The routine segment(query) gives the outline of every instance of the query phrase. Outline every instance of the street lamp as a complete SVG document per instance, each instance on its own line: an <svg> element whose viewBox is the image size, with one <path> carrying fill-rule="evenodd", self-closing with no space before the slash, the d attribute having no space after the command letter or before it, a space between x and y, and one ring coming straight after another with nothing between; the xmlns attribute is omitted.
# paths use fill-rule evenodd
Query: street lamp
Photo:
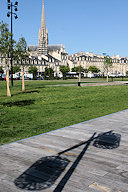
<svg viewBox="0 0 128 192"><path fill-rule="evenodd" d="M13 19L12 15L14 15L14 18L17 19L18 18L17 14L13 12L13 6L16 13L18 11L17 6L18 6L18 2L16 1L14 5L11 1L10 3L10 0L7 0L8 6L8 10L9 10L11 11L8 11L7 16L8 17L12 16L11 17L11 84L13 87L13 39L12 41L13 37L12 22L12 17Z"/></svg>
<svg viewBox="0 0 128 192"><path fill-rule="evenodd" d="M103 54L102 52L104 59L106 55L106 53L105 52ZM103 78L105 74L105 69L103 72Z"/></svg>
<svg viewBox="0 0 128 192"><path fill-rule="evenodd" d="M81 66L79 62L79 75L78 86L81 86Z"/></svg>

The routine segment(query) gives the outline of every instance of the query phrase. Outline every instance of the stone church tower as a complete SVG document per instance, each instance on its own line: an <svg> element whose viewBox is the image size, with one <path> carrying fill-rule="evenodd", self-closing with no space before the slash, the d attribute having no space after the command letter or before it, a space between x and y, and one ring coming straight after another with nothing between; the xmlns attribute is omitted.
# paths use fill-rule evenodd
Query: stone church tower
<svg viewBox="0 0 128 192"><path fill-rule="evenodd" d="M45 18L44 5L44 0L43 1L42 15L41 22L41 29L40 27L39 32L38 47L38 54L40 55L45 54L43 55L47 55L48 51L48 32L46 28L45 22Z"/></svg>

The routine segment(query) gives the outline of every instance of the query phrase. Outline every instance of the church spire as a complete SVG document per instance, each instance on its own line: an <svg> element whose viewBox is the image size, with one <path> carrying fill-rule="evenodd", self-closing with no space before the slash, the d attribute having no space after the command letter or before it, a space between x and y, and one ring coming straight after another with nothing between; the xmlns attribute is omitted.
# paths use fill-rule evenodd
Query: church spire
<svg viewBox="0 0 128 192"><path fill-rule="evenodd" d="M43 0L43 4L42 13L41 26L41 28L45 29L46 28L45 23L45 17L44 4L44 0Z"/></svg>
<svg viewBox="0 0 128 192"><path fill-rule="evenodd" d="M48 49L48 34L45 23L45 19L44 4L44 0L43 1L42 13L41 24L41 28L39 29L39 33L38 48L38 54L41 55L42 54L47 55Z"/></svg>

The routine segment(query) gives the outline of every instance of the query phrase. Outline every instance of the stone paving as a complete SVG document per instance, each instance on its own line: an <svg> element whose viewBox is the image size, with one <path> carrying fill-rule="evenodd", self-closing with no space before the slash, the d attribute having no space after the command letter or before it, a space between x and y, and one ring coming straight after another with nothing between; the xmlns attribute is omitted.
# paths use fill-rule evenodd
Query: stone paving
<svg viewBox="0 0 128 192"><path fill-rule="evenodd" d="M81 82L80 86L82 87L91 86L104 86L119 85L128 85L128 81L114 81L112 82L92 82L94 83L90 82L88 82L84 83L86 82ZM50 85L46 85L49 86L78 86L77 82L76 84L62 84Z"/></svg>
<svg viewBox="0 0 128 192"><path fill-rule="evenodd" d="M128 85L128 81L114 81L112 82L108 82L94 83L81 83L82 88L84 86L102 86L115 85Z"/></svg>
<svg viewBox="0 0 128 192"><path fill-rule="evenodd" d="M77 124L44 134L9 144L0 146L0 192L18 192L27 191L62 192L60 191L67 192L128 192L128 109L123 111Z"/></svg>

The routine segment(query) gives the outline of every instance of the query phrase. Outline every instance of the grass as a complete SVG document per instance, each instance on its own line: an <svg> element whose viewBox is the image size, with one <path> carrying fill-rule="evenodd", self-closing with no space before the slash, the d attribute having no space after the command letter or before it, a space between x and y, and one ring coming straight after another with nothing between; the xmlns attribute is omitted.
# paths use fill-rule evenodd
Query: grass
<svg viewBox="0 0 128 192"><path fill-rule="evenodd" d="M128 86L118 86L78 87L73 87L67 86L63 87L61 86L57 87L53 86L46 86L49 84L59 84L55 81L26 81L26 92L24 93L21 92L21 81L16 81L13 88L11 88L11 92L13 96L10 98L6 97L6 86L5 82L0 82L0 144L3 144L18 140L53 130L74 124L91 119L118 111L123 110L128 108Z"/></svg>

